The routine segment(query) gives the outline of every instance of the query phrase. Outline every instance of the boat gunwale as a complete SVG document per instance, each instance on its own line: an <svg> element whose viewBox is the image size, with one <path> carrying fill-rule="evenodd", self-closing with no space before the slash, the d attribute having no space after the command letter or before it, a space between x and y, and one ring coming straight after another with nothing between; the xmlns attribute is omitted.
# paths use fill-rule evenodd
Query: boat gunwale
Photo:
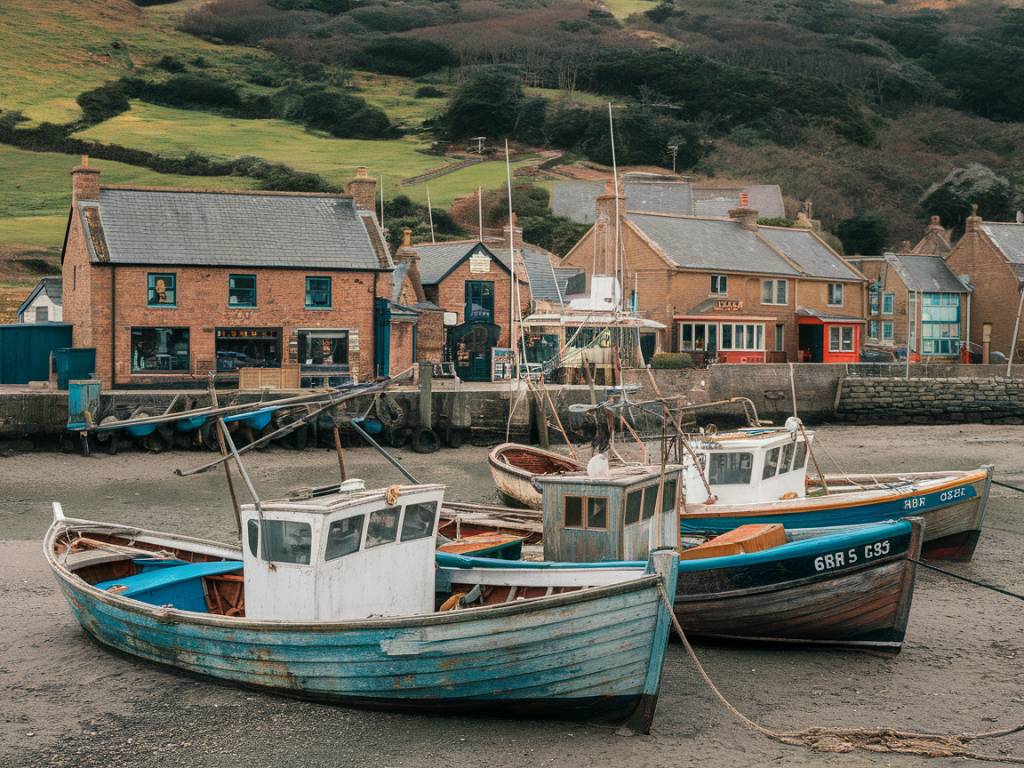
<svg viewBox="0 0 1024 768"><path fill-rule="evenodd" d="M52 522L43 540L44 557L55 575L71 589L107 605L147 617L162 623L177 622L240 630L298 631L322 633L379 629L402 629L450 624L539 611L560 606L594 601L607 597L658 588L663 579L655 572L605 586L591 587L564 593L522 600L504 604L441 613L421 614L404 617L373 618L335 622L305 622L282 620L257 620L154 606L100 589L86 582L57 560L54 547L58 533L74 529L77 522L140 533L153 533L170 541L177 539L187 542L189 538L149 531L145 532L130 526L71 518L65 518ZM233 551L240 557L242 552L220 545L224 551Z"/></svg>
<svg viewBox="0 0 1024 768"><path fill-rule="evenodd" d="M835 509L859 507L890 502L990 480L992 472L990 464L975 470L953 470L938 477L928 478L919 484L909 480L907 485L897 488L866 489L832 496L803 497L795 499L779 499L741 504L721 505L692 505L697 511L683 511L680 515L681 522L690 519L713 519L734 516L766 516L826 511ZM933 510L912 510L918 514L926 514ZM969 501L973 499L960 499L953 502ZM937 483L933 487L928 483ZM825 503L835 499L834 503ZM978 499L985 495L979 494Z"/></svg>
<svg viewBox="0 0 1024 768"><path fill-rule="evenodd" d="M577 461L557 453L543 449L516 443L506 442L497 446L488 453L488 462L491 467L508 473L528 481L541 473L534 473L516 466L505 460L504 454L513 449L529 451L561 463L575 465L577 469L565 470L559 470L558 474L566 472L575 472L585 470L584 466Z"/></svg>

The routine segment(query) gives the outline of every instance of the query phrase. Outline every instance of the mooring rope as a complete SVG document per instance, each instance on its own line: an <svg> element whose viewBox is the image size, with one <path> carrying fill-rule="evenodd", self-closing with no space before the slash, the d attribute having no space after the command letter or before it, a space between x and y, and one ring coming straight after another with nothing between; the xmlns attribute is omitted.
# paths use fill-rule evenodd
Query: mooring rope
<svg viewBox="0 0 1024 768"><path fill-rule="evenodd" d="M940 734L902 731L891 728L848 728L814 727L796 731L776 731L753 720L742 713L726 698L711 678L698 658L683 629L664 590L659 583L659 595L670 616L672 624L686 651L702 679L721 704L746 727L766 737L784 744L809 748L821 752L845 753L859 749L872 752L886 752L917 755L929 757L959 757L983 761L1024 765L1024 757L995 755L975 752L967 748L967 743L980 739L1000 737L1024 731L1024 723L998 730L978 733Z"/></svg>
<svg viewBox="0 0 1024 768"><path fill-rule="evenodd" d="M938 567L922 560L913 558L907 558L912 562L950 577L1011 597L1024 601L1024 595L1018 594L1000 587L976 580Z"/></svg>
<svg viewBox="0 0 1024 768"><path fill-rule="evenodd" d="M1024 493L1024 488L1006 483L993 479L992 478L991 483L999 486L1019 492Z"/></svg>

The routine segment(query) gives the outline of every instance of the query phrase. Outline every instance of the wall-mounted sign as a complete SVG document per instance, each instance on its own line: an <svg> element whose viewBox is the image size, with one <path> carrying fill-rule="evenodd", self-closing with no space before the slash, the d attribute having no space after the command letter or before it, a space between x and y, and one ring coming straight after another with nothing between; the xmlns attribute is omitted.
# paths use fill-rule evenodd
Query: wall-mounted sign
<svg viewBox="0 0 1024 768"><path fill-rule="evenodd" d="M473 254L469 260L471 273L486 273L490 272L490 266L491 260L488 256L481 254Z"/></svg>
<svg viewBox="0 0 1024 768"><path fill-rule="evenodd" d="M494 347L491 351L491 360L492 364L491 381L497 381L508 380L512 378L514 361L513 358L513 350L510 348L502 348Z"/></svg>

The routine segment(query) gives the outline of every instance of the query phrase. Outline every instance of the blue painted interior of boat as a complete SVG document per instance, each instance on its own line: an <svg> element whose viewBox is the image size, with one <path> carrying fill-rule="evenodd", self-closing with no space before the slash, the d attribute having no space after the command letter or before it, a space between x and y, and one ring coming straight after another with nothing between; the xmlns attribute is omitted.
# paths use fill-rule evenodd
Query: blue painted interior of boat
<svg viewBox="0 0 1024 768"><path fill-rule="evenodd" d="M136 575L154 570L187 565L187 561L175 559L157 558L138 558L133 560L136 570Z"/></svg>
<svg viewBox="0 0 1024 768"><path fill-rule="evenodd" d="M206 416L204 415L185 417L174 422L174 425L177 430L181 432L186 433L194 431L203 425L206 421Z"/></svg>
<svg viewBox="0 0 1024 768"><path fill-rule="evenodd" d="M214 562L186 563L171 567L150 568L136 574L94 584L98 589L107 590L113 587L125 587L118 595L157 606L170 605L177 609L198 612L207 612L202 577L230 573L242 570L244 564L240 561L212 561Z"/></svg>
<svg viewBox="0 0 1024 768"><path fill-rule="evenodd" d="M224 417L225 422L241 421L247 426L257 431L264 429L269 423L273 414L279 407L273 406L252 411L229 415Z"/></svg>
<svg viewBox="0 0 1024 768"><path fill-rule="evenodd" d="M151 434L156 430L157 424L155 423L145 423L147 424L132 425L125 428L128 433L134 437L145 437Z"/></svg>
<svg viewBox="0 0 1024 768"><path fill-rule="evenodd" d="M778 561L794 557L815 556L858 546L884 538L909 534L912 526L909 521L896 521L847 529L842 531L794 541L764 551L692 560L680 561L678 567L679 573L696 572ZM609 561L586 563L573 563L542 561L520 561L514 567L528 569L628 568L639 568L644 566L644 561ZM509 560L443 553L439 552L436 556L437 566L452 568L509 568Z"/></svg>

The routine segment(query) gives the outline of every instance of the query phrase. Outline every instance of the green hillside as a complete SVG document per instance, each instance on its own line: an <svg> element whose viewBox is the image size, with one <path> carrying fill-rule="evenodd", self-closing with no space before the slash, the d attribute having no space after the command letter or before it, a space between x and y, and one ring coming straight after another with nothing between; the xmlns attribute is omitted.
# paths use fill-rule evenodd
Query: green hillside
<svg viewBox="0 0 1024 768"><path fill-rule="evenodd" d="M565 151L564 162L609 160L605 103L615 103L618 159L622 165L670 165L668 144L677 145L680 168L687 174L780 183L791 207L808 200L830 230L851 217L875 213L884 221L889 245L916 236L926 212L917 204L923 192L955 167L981 162L1020 188L1024 183L1024 15L1019 2L784 0L759 5L736 0L606 0L603 8L587 0L523 2L401 0L187 0L140 6L129 0L4 0L0 10L0 169L0 249L57 249L61 241L69 194L68 171L87 150L106 182L210 188L339 189L361 164L383 179L385 195L426 202L428 182L403 185L402 180L459 163L470 136L509 137L517 151L516 168L538 165L542 148ZM504 162L493 158L429 180L431 203L439 209L480 187L497 190L505 181ZM530 171L531 182L550 189L555 177Z"/></svg>

